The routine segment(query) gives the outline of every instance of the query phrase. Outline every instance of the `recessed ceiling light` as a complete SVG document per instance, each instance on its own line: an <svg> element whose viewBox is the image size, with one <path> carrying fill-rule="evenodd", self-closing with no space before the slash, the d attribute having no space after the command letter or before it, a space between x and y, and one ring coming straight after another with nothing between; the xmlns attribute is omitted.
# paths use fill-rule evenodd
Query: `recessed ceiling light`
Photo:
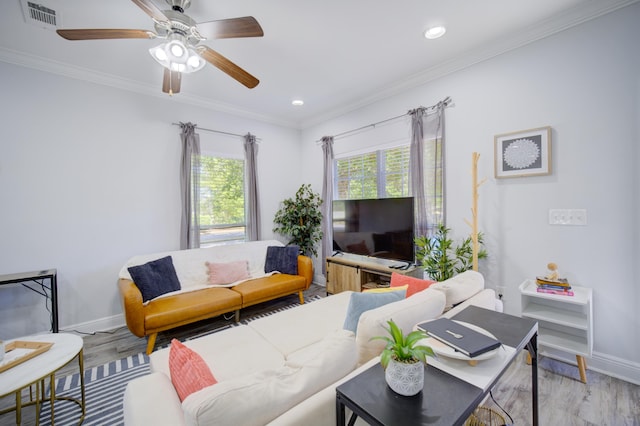
<svg viewBox="0 0 640 426"><path fill-rule="evenodd" d="M291 102L293 106L300 106L304 105L304 101L300 99L296 99Z"/></svg>
<svg viewBox="0 0 640 426"><path fill-rule="evenodd" d="M442 26L436 26L431 28L430 28L425 31L424 36L428 39L436 39L442 37L445 33L446 32L446 28Z"/></svg>

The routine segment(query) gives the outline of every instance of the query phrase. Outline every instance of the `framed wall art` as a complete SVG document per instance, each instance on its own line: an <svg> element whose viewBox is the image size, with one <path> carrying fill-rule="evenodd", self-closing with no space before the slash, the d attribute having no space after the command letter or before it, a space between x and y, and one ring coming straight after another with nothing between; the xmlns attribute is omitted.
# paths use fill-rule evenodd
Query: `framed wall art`
<svg viewBox="0 0 640 426"><path fill-rule="evenodd" d="M495 178L501 178L546 175L551 174L551 126L503 134L496 135L494 139L494 150Z"/></svg>

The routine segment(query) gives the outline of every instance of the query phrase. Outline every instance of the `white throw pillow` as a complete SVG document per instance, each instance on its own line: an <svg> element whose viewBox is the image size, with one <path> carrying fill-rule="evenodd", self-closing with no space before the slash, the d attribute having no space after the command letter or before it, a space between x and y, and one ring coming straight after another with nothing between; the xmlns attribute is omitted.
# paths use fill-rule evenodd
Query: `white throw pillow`
<svg viewBox="0 0 640 426"><path fill-rule="evenodd" d="M454 306L470 298L484 289L484 277L478 272L470 270L459 274L447 280L433 284L428 288L443 292L446 297L446 310L450 309Z"/></svg>

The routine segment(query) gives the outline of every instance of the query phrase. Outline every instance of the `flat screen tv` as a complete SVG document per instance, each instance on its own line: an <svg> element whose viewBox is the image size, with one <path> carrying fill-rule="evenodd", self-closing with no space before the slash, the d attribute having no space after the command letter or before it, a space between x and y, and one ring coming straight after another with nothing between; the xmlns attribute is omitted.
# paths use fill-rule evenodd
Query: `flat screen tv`
<svg viewBox="0 0 640 426"><path fill-rule="evenodd" d="M413 263L415 259L414 254L414 197L349 200L333 200L333 247L334 251L403 261Z"/></svg>

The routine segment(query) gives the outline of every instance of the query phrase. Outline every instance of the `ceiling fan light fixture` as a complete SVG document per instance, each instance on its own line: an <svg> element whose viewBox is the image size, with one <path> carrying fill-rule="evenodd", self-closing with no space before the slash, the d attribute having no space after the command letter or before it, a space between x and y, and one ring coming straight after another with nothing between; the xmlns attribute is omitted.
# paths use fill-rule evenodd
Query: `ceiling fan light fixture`
<svg viewBox="0 0 640 426"><path fill-rule="evenodd" d="M151 56L161 65L173 71L184 73L191 73L199 70L205 66L205 62L195 50L191 48L187 48L180 40L172 40L149 49Z"/></svg>

